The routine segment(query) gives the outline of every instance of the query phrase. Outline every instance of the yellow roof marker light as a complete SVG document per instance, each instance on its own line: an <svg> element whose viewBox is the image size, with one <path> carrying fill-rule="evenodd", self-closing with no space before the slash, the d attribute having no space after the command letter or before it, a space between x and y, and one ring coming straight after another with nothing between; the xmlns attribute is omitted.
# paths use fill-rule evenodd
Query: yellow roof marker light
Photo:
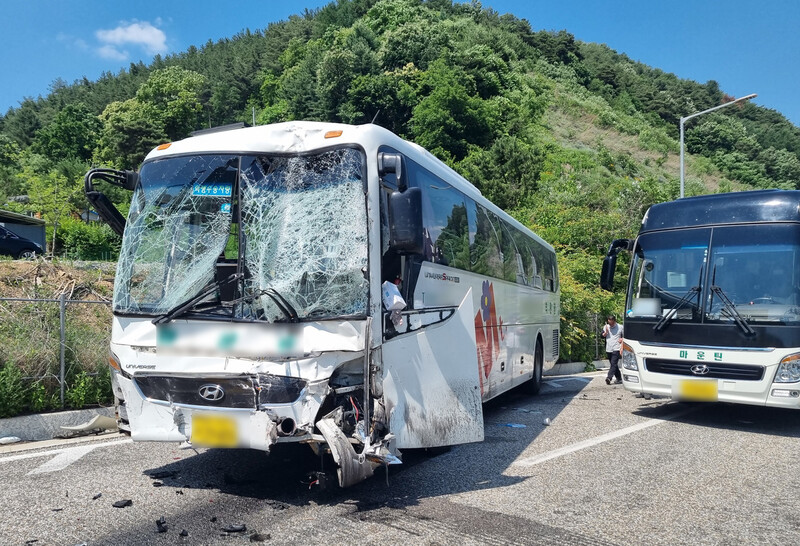
<svg viewBox="0 0 800 546"><path fill-rule="evenodd" d="M325 133L324 136L325 139L340 137L344 131L340 130L333 130Z"/></svg>
<svg viewBox="0 0 800 546"><path fill-rule="evenodd" d="M157 147L156 149L160 151L165 150L170 147L172 143L170 142L166 143L165 143L158 146Z"/></svg>

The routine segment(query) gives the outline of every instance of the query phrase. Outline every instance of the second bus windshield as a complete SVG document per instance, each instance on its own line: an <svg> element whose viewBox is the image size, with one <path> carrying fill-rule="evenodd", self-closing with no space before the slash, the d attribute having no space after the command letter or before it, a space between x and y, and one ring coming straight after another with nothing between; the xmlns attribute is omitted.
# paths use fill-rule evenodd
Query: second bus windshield
<svg viewBox="0 0 800 546"><path fill-rule="evenodd" d="M800 280L797 273L800 269L800 226L786 224L755 225L703 228L644 234L638 240L634 255L627 307L627 318L632 320L661 318L671 310L670 320L686 322L732 322L736 312L750 323L797 323L800 319Z"/></svg>

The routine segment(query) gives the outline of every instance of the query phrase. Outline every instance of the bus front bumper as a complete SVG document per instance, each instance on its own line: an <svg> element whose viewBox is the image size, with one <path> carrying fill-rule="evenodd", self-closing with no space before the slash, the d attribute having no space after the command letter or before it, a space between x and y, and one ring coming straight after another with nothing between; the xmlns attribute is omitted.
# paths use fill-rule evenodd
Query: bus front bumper
<svg viewBox="0 0 800 546"><path fill-rule="evenodd" d="M708 379L647 372L642 370L633 370L622 368L623 384L626 389L631 392L668 397L679 401L720 402L800 409L800 383L774 383L766 378L775 376L769 369L764 375L765 379L758 381L742 381L722 379Z"/></svg>

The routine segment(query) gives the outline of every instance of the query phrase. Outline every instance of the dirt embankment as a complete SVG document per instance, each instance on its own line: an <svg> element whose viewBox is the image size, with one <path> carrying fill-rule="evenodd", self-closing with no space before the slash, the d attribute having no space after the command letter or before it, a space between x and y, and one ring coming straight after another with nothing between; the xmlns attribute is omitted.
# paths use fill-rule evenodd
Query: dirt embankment
<svg viewBox="0 0 800 546"><path fill-rule="evenodd" d="M0 260L0 298L51 299L58 299L63 294L70 300L87 300L110 301L113 293L113 286L116 264L111 262L95 262Z"/></svg>

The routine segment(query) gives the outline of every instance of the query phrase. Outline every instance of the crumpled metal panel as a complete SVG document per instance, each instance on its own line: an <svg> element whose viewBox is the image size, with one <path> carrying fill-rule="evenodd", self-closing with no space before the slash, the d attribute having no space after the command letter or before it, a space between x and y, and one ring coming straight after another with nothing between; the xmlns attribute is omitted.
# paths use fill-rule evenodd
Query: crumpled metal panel
<svg viewBox="0 0 800 546"><path fill-rule="evenodd" d="M483 419L473 316L471 289L462 301L454 315L445 321L427 327L421 331L396 337L383 344L384 385L385 408L389 415L389 431L396 436L398 449L433 447L480 441L484 438Z"/></svg>

